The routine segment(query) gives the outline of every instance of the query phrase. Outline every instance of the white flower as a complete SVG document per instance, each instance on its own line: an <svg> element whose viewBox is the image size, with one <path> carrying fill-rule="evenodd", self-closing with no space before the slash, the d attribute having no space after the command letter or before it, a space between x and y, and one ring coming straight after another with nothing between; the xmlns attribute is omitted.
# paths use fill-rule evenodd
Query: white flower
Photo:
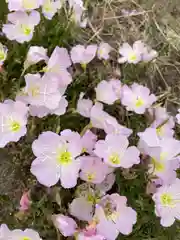
<svg viewBox="0 0 180 240"><path fill-rule="evenodd" d="M88 99L84 99L83 96L84 98L84 93L80 93L79 98L77 104L77 112L81 115L88 118L89 116L90 118L90 112L93 105L93 104L92 100Z"/></svg>
<svg viewBox="0 0 180 240"><path fill-rule="evenodd" d="M161 225L165 227L168 227L172 225L175 221L175 219L180 220L180 191L179 193L180 187L180 179L177 178L171 185L165 185L157 189L156 193L153 195L153 199L155 203L155 212L157 216L161 218Z"/></svg>
<svg viewBox="0 0 180 240"><path fill-rule="evenodd" d="M104 81L104 80L99 83L95 89L96 93L96 97L97 101L100 101L107 104L113 104L116 100L120 99L121 87L121 82L119 80L115 79L111 79L110 81Z"/></svg>
<svg viewBox="0 0 180 240"><path fill-rule="evenodd" d="M109 54L112 49L112 48L108 43L102 42L98 47L97 51L97 55L99 59L103 59L105 60L109 59Z"/></svg>
<svg viewBox="0 0 180 240"><path fill-rule="evenodd" d="M25 229L24 231L20 229L14 229L16 230L12 230L10 234L9 234L7 239L14 240L20 240L18 239L25 240L42 240L39 235L39 233L32 229Z"/></svg>
<svg viewBox="0 0 180 240"><path fill-rule="evenodd" d="M3 103L0 103L0 146L1 148L5 146L8 143L12 141L17 142L20 138L26 134L27 129L26 129L28 109L24 103L16 101L15 102L11 100L7 100Z"/></svg>
<svg viewBox="0 0 180 240"><path fill-rule="evenodd" d="M61 9L62 5L62 2L64 1L60 0L44 0L42 7L42 12L45 17L46 18L50 20L51 20L58 10Z"/></svg>
<svg viewBox="0 0 180 240"><path fill-rule="evenodd" d="M61 185L65 188L73 188L77 183L77 179L79 175L79 172L81 165L80 159L76 158L81 154L82 150L80 134L76 139L68 134L68 137L63 135L64 134L59 135L53 132L48 131L41 134L38 139L34 141L32 147L34 155L37 157L32 163L31 168L31 173L36 176L39 182L44 185L48 187L55 185L61 179Z"/></svg>
<svg viewBox="0 0 180 240"><path fill-rule="evenodd" d="M9 11L27 11L39 8L42 5L43 1L44 0L7 0L8 4Z"/></svg>
<svg viewBox="0 0 180 240"><path fill-rule="evenodd" d="M33 36L35 26L39 24L40 20L40 13L34 10L29 14L22 12L19 11L8 14L8 21L11 23L5 24L4 24L2 29L3 33L7 36L7 38L11 40L15 40L20 43L26 42L31 40Z"/></svg>
<svg viewBox="0 0 180 240"><path fill-rule="evenodd" d="M25 77L26 84L25 89L26 94L27 92L27 100L29 104L36 106L42 106L51 109L55 110L54 109L58 108L61 98L65 91L65 88L60 88L59 90L59 83L57 78L53 78L47 74L46 74L42 77L38 74L27 74Z"/></svg>
<svg viewBox="0 0 180 240"><path fill-rule="evenodd" d="M43 60L47 61L48 59L47 53L47 49L43 48L44 47L35 46L31 46L28 51L26 59L24 64L25 68L29 67L29 66L37 63Z"/></svg>
<svg viewBox="0 0 180 240"><path fill-rule="evenodd" d="M123 86L122 91L122 96L121 101L124 106L126 106L127 110L136 112L138 114L143 114L147 108L149 108L156 100L157 99L155 95L154 94L150 94L150 90L146 87L143 86L136 83L134 83L130 86L132 87L129 87L126 85Z"/></svg>

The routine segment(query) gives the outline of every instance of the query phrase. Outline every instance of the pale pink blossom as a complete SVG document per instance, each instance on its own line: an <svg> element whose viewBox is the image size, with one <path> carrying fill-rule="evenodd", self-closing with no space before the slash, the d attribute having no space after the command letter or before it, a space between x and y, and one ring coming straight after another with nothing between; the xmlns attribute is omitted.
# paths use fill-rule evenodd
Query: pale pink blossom
<svg viewBox="0 0 180 240"><path fill-rule="evenodd" d="M95 89L96 93L96 100L107 104L112 104L119 99L120 99L121 91L121 82L119 80L113 79L109 81L104 81L104 80L99 83Z"/></svg>
<svg viewBox="0 0 180 240"><path fill-rule="evenodd" d="M28 210L31 204L31 202L29 196L29 192L24 192L20 200L20 210L24 211Z"/></svg>
<svg viewBox="0 0 180 240"><path fill-rule="evenodd" d="M95 144L97 140L97 135L96 135L89 130L87 130L82 137L81 140L83 152L89 153L90 154L92 153L95 146Z"/></svg>
<svg viewBox="0 0 180 240"><path fill-rule="evenodd" d="M119 48L119 52L122 57L121 56L118 60L119 63L123 63L126 62L136 64L141 61L142 57L142 52L144 49L144 45L141 41L137 41L133 44L132 48L128 43L123 43L122 47Z"/></svg>
<svg viewBox="0 0 180 240"><path fill-rule="evenodd" d="M156 177L161 180L161 184L171 184L176 178L176 171L179 167L179 161L176 159L169 161L158 160L154 158L151 158L150 163L148 166L148 171L151 176Z"/></svg>
<svg viewBox="0 0 180 240"><path fill-rule="evenodd" d="M175 123L173 117L168 114L166 108L161 107L157 107L155 108L149 109L149 112L154 121L153 122L150 127L155 128L156 128L156 132L159 138L169 137L173 137L174 133L173 127L174 129Z"/></svg>
<svg viewBox="0 0 180 240"><path fill-rule="evenodd" d="M23 103L18 101L7 100L3 103L0 103L0 148L4 147L7 143L11 142L15 142L19 141L20 138L26 134L27 130L26 126L27 124L28 107Z"/></svg>
<svg viewBox="0 0 180 240"><path fill-rule="evenodd" d="M47 67L44 68L45 73L52 77L53 78L57 78L59 82L60 87L67 87L72 81L72 77L70 73L66 70L71 66L71 62L70 57L66 48L60 48L57 46L56 46L47 63Z"/></svg>
<svg viewBox="0 0 180 240"><path fill-rule="evenodd" d="M55 226L61 233L64 237L73 236L76 231L77 227L77 225L75 221L71 218L67 216L60 214L56 214L52 215L52 220Z"/></svg>
<svg viewBox="0 0 180 240"><path fill-rule="evenodd" d="M103 42L102 41L98 47L97 51L97 55L99 59L103 59L105 60L109 59L109 54L112 49L112 47L107 43Z"/></svg>
<svg viewBox="0 0 180 240"><path fill-rule="evenodd" d="M63 1L61 0L43 0L42 8L42 12L45 18L49 19L50 20L52 19L55 14L56 14L59 9L61 9Z"/></svg>
<svg viewBox="0 0 180 240"><path fill-rule="evenodd" d="M83 5L83 1L81 0L68 0L69 5L72 11L73 11L72 16L72 17L75 22L75 23L79 24L80 27L85 28L87 24L87 18L83 18L85 17L83 16L86 9L85 8Z"/></svg>
<svg viewBox="0 0 180 240"><path fill-rule="evenodd" d="M31 11L31 10L39 8L42 5L43 1L44 0L5 0L9 3L8 4L9 11Z"/></svg>
<svg viewBox="0 0 180 240"><path fill-rule="evenodd" d="M31 46L28 51L26 59L24 63L24 67L25 69L32 65L37 63L43 60L46 61L48 61L47 51L48 50L43 47L35 46Z"/></svg>
<svg viewBox="0 0 180 240"><path fill-rule="evenodd" d="M97 128L102 129L108 134L118 134L128 136L132 133L132 130L125 127L118 123L115 117L113 117L103 110L103 106L101 103L97 102L96 102L94 106L91 108L90 117L91 123L93 127Z"/></svg>
<svg viewBox="0 0 180 240"><path fill-rule="evenodd" d="M100 191L105 193L106 192L110 190L114 184L115 182L116 177L114 173L112 172L108 174L102 183L98 184L96 184L96 186Z"/></svg>
<svg viewBox="0 0 180 240"><path fill-rule="evenodd" d="M97 223L96 227L99 234L103 235L106 239L111 240L115 240L118 236L119 232L125 235L131 234L133 226L136 223L137 219L137 214L132 208L127 206L127 201L126 197L120 195L115 193L116 194L107 195L103 198L101 200L96 206L95 215L96 220L97 218Z"/></svg>
<svg viewBox="0 0 180 240"><path fill-rule="evenodd" d="M61 185L65 188L72 188L77 184L77 180L79 175L79 171L81 166L81 161L77 157L81 154L82 150L81 142L76 140L74 142L74 138L64 135L59 135L53 132L47 131L49 132L44 132L40 135L38 139L33 142L32 147L33 152L36 158L32 163L31 168L31 173L36 176L37 180L42 184L48 187L55 185L61 179ZM81 139L79 135L79 139Z"/></svg>
<svg viewBox="0 0 180 240"><path fill-rule="evenodd" d="M2 30L2 31L6 36L9 40L15 40L20 43L22 43L30 41L32 39L35 27L35 26L39 24L40 20L40 13L34 10L30 13L22 12L19 11L11 13L8 14L8 24L4 24Z"/></svg>
<svg viewBox="0 0 180 240"><path fill-rule="evenodd" d="M77 112L81 115L88 118L90 117L91 107L92 109L93 104L92 100L83 98L84 97L84 93L80 93L79 98L77 104Z"/></svg>
<svg viewBox="0 0 180 240"><path fill-rule="evenodd" d="M162 226L167 227L171 226L175 221L176 219L179 220L180 220L180 196L179 192L180 186L180 179L177 178L171 185L163 185L162 187L158 188L156 192L153 196L153 199L155 203L155 214L159 217L162 219L160 221Z"/></svg>
<svg viewBox="0 0 180 240"><path fill-rule="evenodd" d="M156 100L157 99L155 95L154 94L150 94L150 90L147 88L143 86L136 83L133 83L130 88L126 85L123 86L122 91L122 97L121 99L122 105L126 106L126 109L129 111L133 111L137 113L138 114L143 114Z"/></svg>
<svg viewBox="0 0 180 240"><path fill-rule="evenodd" d="M28 229L23 230L19 229L15 229L11 231L7 238L8 239L28 239L39 240L43 240L40 237L38 232L32 229L26 228Z"/></svg>
<svg viewBox="0 0 180 240"><path fill-rule="evenodd" d="M75 193L76 197L73 200L69 206L69 211L71 215L83 221L91 221L93 217L94 213L94 209L96 204L102 196L103 194L104 196L104 192L101 192L97 187L96 189L96 185L93 185L86 182L86 183L77 186L77 188Z"/></svg>
<svg viewBox="0 0 180 240"><path fill-rule="evenodd" d="M126 62L136 64L141 61L148 62L152 60L158 56L158 53L154 50L152 49L144 43L142 41L138 40L139 41L134 42L133 46L131 46L127 43L123 43L122 47L119 48L119 53L120 53L122 57L121 56L118 60L119 63L123 63Z"/></svg>
<svg viewBox="0 0 180 240"><path fill-rule="evenodd" d="M25 77L26 84L25 89L26 94L27 92L27 100L29 104L36 106L42 106L51 109L55 110L54 109L58 108L61 98L65 91L65 88L59 88L59 84L58 79L53 77L53 78L47 74L42 77L38 74L27 74Z"/></svg>
<svg viewBox="0 0 180 240"><path fill-rule="evenodd" d="M81 159L81 165L80 178L85 181L96 184L102 183L105 179L108 172L108 166L104 163L103 163L101 159L95 156L83 156L79 158Z"/></svg>
<svg viewBox="0 0 180 240"><path fill-rule="evenodd" d="M91 198L92 196L88 195L89 199L83 197L75 198L73 200L69 206L69 211L71 215L82 221L91 221L93 217L94 212L93 211L93 207L95 204Z"/></svg>
<svg viewBox="0 0 180 240"><path fill-rule="evenodd" d="M11 232L6 224L1 224L0 227L0 240L3 240L8 239L8 235L9 236Z"/></svg>
<svg viewBox="0 0 180 240"><path fill-rule="evenodd" d="M126 136L110 134L106 136L105 140L100 140L96 143L94 152L98 157L103 158L104 162L110 166L113 167L118 167L129 168L133 166L134 164L138 164L140 161L139 157L140 153L138 149L134 146L132 146L128 147L129 143L129 142Z"/></svg>
<svg viewBox="0 0 180 240"><path fill-rule="evenodd" d="M97 45L93 44L95 45L89 45L86 47L82 45L78 45L74 46L71 50L71 58L73 63L76 64L74 63L79 63L83 66L86 66L89 62L93 60L96 54L97 49Z"/></svg>

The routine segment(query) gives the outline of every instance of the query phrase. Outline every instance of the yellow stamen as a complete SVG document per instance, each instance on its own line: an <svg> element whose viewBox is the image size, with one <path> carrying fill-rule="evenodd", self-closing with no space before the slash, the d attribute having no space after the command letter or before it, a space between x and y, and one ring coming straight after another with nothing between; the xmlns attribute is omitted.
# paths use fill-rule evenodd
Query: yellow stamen
<svg viewBox="0 0 180 240"><path fill-rule="evenodd" d="M171 195L166 193L165 193L161 195L161 201L162 205L167 206L172 206L173 204L173 199Z"/></svg>
<svg viewBox="0 0 180 240"><path fill-rule="evenodd" d="M12 132L16 132L20 130L21 126L19 125L21 124L16 121L12 121L11 126L12 127L10 127Z"/></svg>
<svg viewBox="0 0 180 240"><path fill-rule="evenodd" d="M159 172L163 172L165 170L165 166L164 163L160 162L153 158L152 157L152 162L154 166L155 170L155 171Z"/></svg>
<svg viewBox="0 0 180 240"><path fill-rule="evenodd" d="M144 102L142 98L138 97L136 100L136 107L140 107L144 105Z"/></svg>
<svg viewBox="0 0 180 240"><path fill-rule="evenodd" d="M60 152L57 156L57 161L59 164L66 165L71 163L72 161L72 157L71 153L67 151L62 151L64 152Z"/></svg>
<svg viewBox="0 0 180 240"><path fill-rule="evenodd" d="M90 181L94 180L95 178L95 173L93 173L89 172L88 174L87 172L87 180Z"/></svg>
<svg viewBox="0 0 180 240"><path fill-rule="evenodd" d="M118 154L115 153L113 154L109 157L109 161L114 164L116 165L120 164L120 159Z"/></svg>
<svg viewBox="0 0 180 240"><path fill-rule="evenodd" d="M131 53L130 55L129 53L129 60L133 61L137 60L137 55L136 57L135 53Z"/></svg>

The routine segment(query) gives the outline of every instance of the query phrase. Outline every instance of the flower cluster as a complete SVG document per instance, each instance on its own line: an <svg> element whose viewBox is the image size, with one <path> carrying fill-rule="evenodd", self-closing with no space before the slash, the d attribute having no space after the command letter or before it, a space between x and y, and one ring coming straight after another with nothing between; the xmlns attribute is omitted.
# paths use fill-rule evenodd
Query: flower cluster
<svg viewBox="0 0 180 240"><path fill-rule="evenodd" d="M35 28L40 22L40 14L37 10L41 7L42 13L46 19L51 20L54 16L62 7L67 1L59 0L7 0L10 13L8 15L8 23L3 25L3 29L2 30L6 37L11 40L15 40L20 43L26 42L32 39ZM85 9L83 5L83 0L67 0L70 9L74 13L72 14L74 21L80 25L80 26L85 27L88 19L82 19Z"/></svg>
<svg viewBox="0 0 180 240"><path fill-rule="evenodd" d="M117 171L125 171L141 163L147 169L148 187L153 185L152 198L155 203L155 213L160 219L161 225L165 227L172 225L176 219L180 221L180 182L176 172L180 165L180 141L175 138L175 122L180 125L180 109L175 118L168 113L166 109L157 104L158 97L151 93L148 87L135 83L128 85L119 79L112 78L100 81L94 89L95 99L88 98L85 93L81 92L78 97L76 107L74 106L73 112L86 118L89 122L80 133L67 128L60 132L44 131L32 142L32 151L35 157L31 164L30 171L39 183L49 188L57 184L66 189L76 188L71 203L67 206L66 213L52 214L52 220L56 229L60 231L63 236L68 237L72 236L80 240L115 240L119 234L127 235L131 233L137 221L137 214L135 210L128 206L128 199L120 193L112 193ZM80 69L86 73L87 66L96 56L99 61L108 61L110 54L113 49L108 43L102 42L100 44L80 45L73 46L69 51L65 48L56 46L50 56L47 49L42 46L30 46L23 67L24 87L18 92L14 101L9 99L0 104L0 148L4 147L10 142L16 142L27 133L28 115L42 118L50 114L60 116L66 113L68 106L68 102L66 98L68 88L73 81L73 65L80 65ZM3 25L3 32L8 39L21 43L32 40L35 27L40 23L40 15L38 11L40 7L45 18L51 19L64 4L68 4L71 13L77 23L82 27L86 25L86 20L83 15L85 9L82 0L8 0L8 9L13 12L8 14L8 23ZM142 132L137 132L138 143L136 147L132 142L131 135L136 133L127 126L122 125L119 120L105 111L107 104L111 106L116 104L125 110L138 115L144 114L148 119L147 128ZM119 49L120 57L117 62L137 64L141 62L148 63L157 57L157 52L139 40L134 43L132 47L126 42ZM0 239L41 240L39 234L32 229L18 230L20 229L10 230L3 223L0 227ZM20 203L20 211L27 212L31 204L29 190L23 194ZM8 49L0 43L0 66L6 61ZM41 71L32 74L27 72L31 66L39 63L43 62L44 66ZM84 225L78 224L84 220Z"/></svg>

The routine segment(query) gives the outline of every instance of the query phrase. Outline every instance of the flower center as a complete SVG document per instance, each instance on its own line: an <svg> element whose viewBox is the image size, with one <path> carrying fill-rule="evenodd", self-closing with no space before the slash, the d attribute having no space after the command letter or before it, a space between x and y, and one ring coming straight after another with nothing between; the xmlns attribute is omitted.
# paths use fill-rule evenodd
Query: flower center
<svg viewBox="0 0 180 240"><path fill-rule="evenodd" d="M164 135L163 127L158 127L157 129L156 127L156 132L159 137L160 135L160 137Z"/></svg>
<svg viewBox="0 0 180 240"><path fill-rule="evenodd" d="M91 181L95 179L95 173L88 172L87 175L87 180L90 181Z"/></svg>
<svg viewBox="0 0 180 240"><path fill-rule="evenodd" d="M53 10L51 2L48 0L47 0L43 6L43 9L47 12L52 12Z"/></svg>
<svg viewBox="0 0 180 240"><path fill-rule="evenodd" d="M160 162L153 158L152 159L152 160L154 167L157 172L163 172L165 170L165 166L164 163Z"/></svg>
<svg viewBox="0 0 180 240"><path fill-rule="evenodd" d="M26 25L22 24L21 25L21 29L23 33L27 36L31 34L32 30L31 28Z"/></svg>
<svg viewBox="0 0 180 240"><path fill-rule="evenodd" d="M66 165L71 163L72 161L72 157L71 153L67 151L62 151L64 152L60 152L57 157L57 161L59 164Z"/></svg>
<svg viewBox="0 0 180 240"><path fill-rule="evenodd" d="M116 165L120 164L120 159L118 154L115 153L113 154L109 157L109 161L114 164Z"/></svg>
<svg viewBox="0 0 180 240"><path fill-rule="evenodd" d="M31 238L24 236L26 237L23 237L19 240L31 240Z"/></svg>
<svg viewBox="0 0 180 240"><path fill-rule="evenodd" d="M37 6L36 5L37 0L23 0L23 7L27 9L33 9Z"/></svg>
<svg viewBox="0 0 180 240"><path fill-rule="evenodd" d="M168 154L167 152L161 152L160 155L160 160L163 161L165 160Z"/></svg>
<svg viewBox="0 0 180 240"><path fill-rule="evenodd" d="M173 203L173 199L171 195L169 194L165 193L161 195L161 201L162 205L167 206L171 206Z"/></svg>
<svg viewBox="0 0 180 240"><path fill-rule="evenodd" d="M136 101L136 105L135 103L136 107L140 107L144 105L144 102L142 98L141 97L137 97Z"/></svg>
<svg viewBox="0 0 180 240"><path fill-rule="evenodd" d="M14 120L11 124L11 128L10 126L12 132L16 132L20 130L21 127L19 122L15 121Z"/></svg>
<svg viewBox="0 0 180 240"><path fill-rule="evenodd" d="M35 97L39 95L40 91L39 87L31 87L29 90L31 95L33 96L31 97Z"/></svg>
<svg viewBox="0 0 180 240"><path fill-rule="evenodd" d="M137 55L136 57L135 53L131 53L130 55L129 53L129 60L133 61L137 60Z"/></svg>
<svg viewBox="0 0 180 240"><path fill-rule="evenodd" d="M5 53L2 51L0 51L0 59L1 61L5 59Z"/></svg>

